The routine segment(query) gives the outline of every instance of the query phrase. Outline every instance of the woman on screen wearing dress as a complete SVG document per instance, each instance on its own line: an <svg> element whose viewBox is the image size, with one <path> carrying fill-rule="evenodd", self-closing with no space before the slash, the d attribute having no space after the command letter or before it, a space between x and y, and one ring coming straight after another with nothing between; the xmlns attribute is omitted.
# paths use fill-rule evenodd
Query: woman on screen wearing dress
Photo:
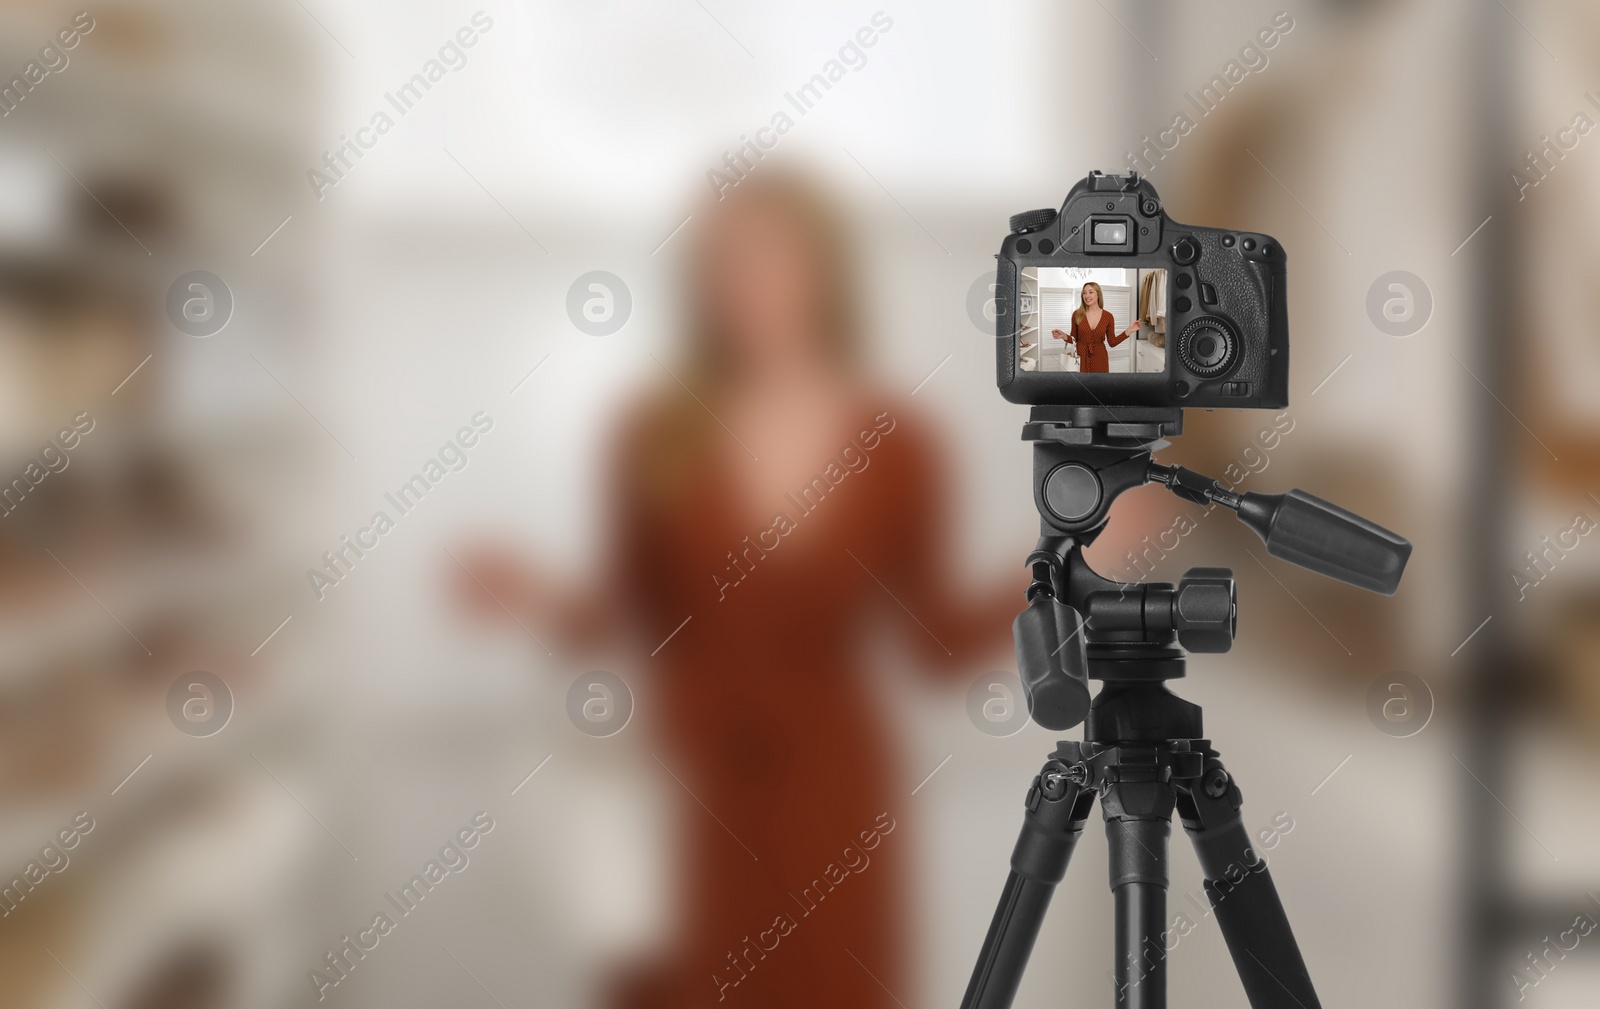
<svg viewBox="0 0 1600 1009"><path fill-rule="evenodd" d="M1080 298L1080 307L1073 313L1070 334L1059 329L1052 330L1052 336L1062 340L1072 340L1080 365L1079 372L1110 372L1110 366L1108 346L1117 346L1140 329L1138 321L1120 333L1115 332L1113 314L1103 308L1103 291L1098 283L1091 281L1084 284Z"/></svg>

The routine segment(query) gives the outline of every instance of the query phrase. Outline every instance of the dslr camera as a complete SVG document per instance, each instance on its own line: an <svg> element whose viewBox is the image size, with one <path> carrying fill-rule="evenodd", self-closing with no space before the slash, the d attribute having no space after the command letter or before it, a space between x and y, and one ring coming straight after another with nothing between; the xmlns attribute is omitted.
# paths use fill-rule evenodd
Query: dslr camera
<svg viewBox="0 0 1600 1009"><path fill-rule="evenodd" d="M1060 210L1040 209L1014 215L999 254L995 294L998 388L1008 401L1043 406L1185 408L1281 408L1287 406L1289 361L1285 250L1277 240L1259 233L1179 224L1166 214L1155 188L1136 173L1110 176L1097 171L1073 186Z"/></svg>

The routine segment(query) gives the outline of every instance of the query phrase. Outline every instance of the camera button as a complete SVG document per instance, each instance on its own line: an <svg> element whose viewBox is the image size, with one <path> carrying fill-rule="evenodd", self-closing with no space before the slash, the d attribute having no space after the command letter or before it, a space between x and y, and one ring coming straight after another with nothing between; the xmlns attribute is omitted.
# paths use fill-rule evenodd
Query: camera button
<svg viewBox="0 0 1600 1009"><path fill-rule="evenodd" d="M1202 282L1200 285L1200 296L1202 305L1217 305L1217 295L1214 287L1211 283Z"/></svg>
<svg viewBox="0 0 1600 1009"><path fill-rule="evenodd" d="M1200 257L1200 249L1197 243L1190 237L1182 237L1171 246L1171 253L1174 259L1181 265L1191 265Z"/></svg>

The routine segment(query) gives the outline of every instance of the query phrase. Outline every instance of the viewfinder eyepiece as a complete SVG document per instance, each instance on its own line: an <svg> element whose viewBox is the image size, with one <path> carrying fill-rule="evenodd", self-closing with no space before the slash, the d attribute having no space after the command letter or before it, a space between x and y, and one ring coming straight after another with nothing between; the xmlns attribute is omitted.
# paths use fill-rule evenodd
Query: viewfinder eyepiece
<svg viewBox="0 0 1600 1009"><path fill-rule="evenodd" d="M1099 216L1090 218L1087 222L1088 235L1083 251L1090 255L1103 255L1107 254L1124 255L1132 254L1135 250L1134 230L1131 216Z"/></svg>
<svg viewBox="0 0 1600 1009"><path fill-rule="evenodd" d="M1093 238L1093 243L1097 245L1124 245L1127 240L1127 225L1123 222L1109 222L1098 222L1094 225Z"/></svg>

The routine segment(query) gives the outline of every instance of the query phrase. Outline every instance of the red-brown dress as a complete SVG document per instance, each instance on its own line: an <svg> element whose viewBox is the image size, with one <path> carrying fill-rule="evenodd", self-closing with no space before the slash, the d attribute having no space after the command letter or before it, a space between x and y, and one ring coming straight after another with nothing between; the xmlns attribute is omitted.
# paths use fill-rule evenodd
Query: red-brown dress
<svg viewBox="0 0 1600 1009"><path fill-rule="evenodd" d="M624 984L614 1004L662 1009L732 1005L759 1007L882 1007L912 1003L907 940L914 801L911 782L938 764L935 753L913 769L905 767L892 739L891 724L870 683L865 635L875 627L897 633L923 664L963 680L981 673L1009 641L1009 623L1022 605L1020 588L966 607L953 599L937 446L897 409L865 411L854 439L811 484L749 515L724 454L705 448L683 453L650 488L653 452L624 453L619 573L631 572L630 604L642 620L646 651L678 630L647 663L661 760L681 782L659 775L681 802L686 851L671 961Z"/></svg>
<svg viewBox="0 0 1600 1009"><path fill-rule="evenodd" d="M1109 355L1107 344L1114 347L1127 339L1129 334L1117 333L1112 315L1109 311L1102 310L1098 326L1091 326L1087 320L1087 313L1081 318L1075 313L1072 321L1071 336L1075 344L1080 363L1080 372L1109 372Z"/></svg>

